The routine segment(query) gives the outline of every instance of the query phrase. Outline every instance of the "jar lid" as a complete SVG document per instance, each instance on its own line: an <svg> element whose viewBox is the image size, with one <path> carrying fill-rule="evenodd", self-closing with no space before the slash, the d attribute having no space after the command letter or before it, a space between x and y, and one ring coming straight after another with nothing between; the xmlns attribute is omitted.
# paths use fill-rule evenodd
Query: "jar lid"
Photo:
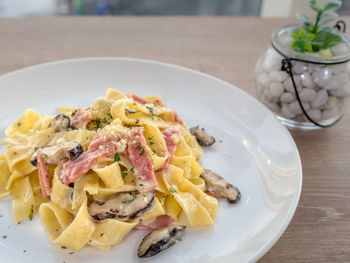
<svg viewBox="0 0 350 263"><path fill-rule="evenodd" d="M338 63L345 62L350 60L350 38L346 34L339 32L338 34L343 38L343 42L347 45L349 51L343 54L329 57L322 56L317 53L302 53L294 50L290 48L292 34L299 31L301 25L289 25L276 29L272 34L272 41L271 39L272 44L280 53L286 57L290 58L294 58L300 60L304 60L309 62L322 63Z"/></svg>

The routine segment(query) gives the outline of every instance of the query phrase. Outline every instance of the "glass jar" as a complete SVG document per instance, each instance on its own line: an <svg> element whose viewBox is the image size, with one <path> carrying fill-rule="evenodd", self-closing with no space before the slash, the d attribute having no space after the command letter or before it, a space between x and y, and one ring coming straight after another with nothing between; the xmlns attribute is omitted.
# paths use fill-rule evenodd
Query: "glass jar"
<svg viewBox="0 0 350 263"><path fill-rule="evenodd" d="M332 56L325 57L317 53L301 53L289 48L293 41L292 34L300 29L300 26L294 25L290 25L278 29L273 32L271 42L267 47L259 59L256 65L256 89L258 99L276 114L278 119L284 124L290 128L302 130L312 130L331 125L341 118L350 103L350 40L348 36L342 34L344 41L330 48ZM286 58L290 61L291 72L289 75L282 66L282 60ZM294 79L295 89L292 81L291 73ZM296 95L295 88L298 89Z"/></svg>

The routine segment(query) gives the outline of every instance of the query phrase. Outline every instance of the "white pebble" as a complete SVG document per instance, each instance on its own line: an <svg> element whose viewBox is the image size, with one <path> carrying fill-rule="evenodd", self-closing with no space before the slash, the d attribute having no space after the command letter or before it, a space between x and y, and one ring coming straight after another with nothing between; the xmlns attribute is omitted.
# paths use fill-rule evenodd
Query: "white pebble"
<svg viewBox="0 0 350 263"><path fill-rule="evenodd" d="M349 52L349 47L343 42L340 43L332 47L331 46L331 50L335 56L337 56L345 54Z"/></svg>
<svg viewBox="0 0 350 263"><path fill-rule="evenodd" d="M290 112L296 115L301 114L302 112L302 110L298 102L299 101L295 101L293 102L289 104L288 103L288 108Z"/></svg>
<svg viewBox="0 0 350 263"><path fill-rule="evenodd" d="M329 96L327 101L326 104L321 108L329 110L337 107L338 103L338 99L336 97L330 96Z"/></svg>
<svg viewBox="0 0 350 263"><path fill-rule="evenodd" d="M316 96L316 94L315 90L314 90L310 88L304 88L304 90L303 88L299 94L300 98L303 102L308 102L313 101Z"/></svg>
<svg viewBox="0 0 350 263"><path fill-rule="evenodd" d="M338 109L336 108L328 110L323 110L322 113L322 119L325 120L330 119L338 115Z"/></svg>
<svg viewBox="0 0 350 263"><path fill-rule="evenodd" d="M265 88L268 87L269 83L268 74L263 72L261 73L259 73L257 77L257 80L258 84Z"/></svg>
<svg viewBox="0 0 350 263"><path fill-rule="evenodd" d="M304 108L306 111L310 109L311 107L310 103L306 102L302 102L302 104Z"/></svg>
<svg viewBox="0 0 350 263"><path fill-rule="evenodd" d="M280 98L280 101L284 103L289 103L294 101L295 99L296 101L296 95L294 93L286 92L285 93L284 92Z"/></svg>
<svg viewBox="0 0 350 263"><path fill-rule="evenodd" d="M327 90L334 90L343 86L349 81L348 75L344 73L339 73L341 74L333 75L333 76L329 82L324 88Z"/></svg>
<svg viewBox="0 0 350 263"><path fill-rule="evenodd" d="M265 105L271 110L275 112L279 112L280 111L280 107L276 104L278 103L271 102L266 100L263 100L264 105Z"/></svg>
<svg viewBox="0 0 350 263"><path fill-rule="evenodd" d="M350 83L345 84L343 87L342 87L335 90L330 91L330 93L332 96L341 97L345 97L350 96Z"/></svg>
<svg viewBox="0 0 350 263"><path fill-rule="evenodd" d="M303 86L307 88L313 88L315 86L312 80L312 78L310 74L306 72L307 73L304 73L300 75L301 81Z"/></svg>
<svg viewBox="0 0 350 263"><path fill-rule="evenodd" d="M343 64L339 64L331 65L329 66L334 74L338 74L343 72L343 71L347 65L347 63L341 63Z"/></svg>
<svg viewBox="0 0 350 263"><path fill-rule="evenodd" d="M290 111L288 107L288 104L282 104L281 111L281 115L284 117L289 118L291 119L295 117L295 114Z"/></svg>
<svg viewBox="0 0 350 263"><path fill-rule="evenodd" d="M284 82L283 83L283 84L285 88L288 92L295 93L294 88L292 83L291 78L289 75ZM302 89L301 80L301 79L299 75L293 75L294 81L298 90L298 92L301 87Z"/></svg>
<svg viewBox="0 0 350 263"><path fill-rule="evenodd" d="M330 68L321 68L323 69L318 68L314 70L312 74L313 82L320 87L325 87L323 86L327 85L330 80L332 76L332 72Z"/></svg>
<svg viewBox="0 0 350 263"><path fill-rule="evenodd" d="M263 98L266 100L271 102L274 101L274 98L271 94L270 89L265 89L263 93Z"/></svg>
<svg viewBox="0 0 350 263"><path fill-rule="evenodd" d="M319 121L321 118L321 111L318 109L314 109L312 108L307 111L307 112L310 118L315 121Z"/></svg>
<svg viewBox="0 0 350 263"><path fill-rule="evenodd" d="M308 64L306 63L297 61L297 63L296 61L292 67L292 72L297 74L301 74L308 70Z"/></svg>
<svg viewBox="0 0 350 263"><path fill-rule="evenodd" d="M269 73L269 81L272 82L283 82L288 76L288 74L287 73L283 71L274 70Z"/></svg>
<svg viewBox="0 0 350 263"><path fill-rule="evenodd" d="M308 70L311 75L315 69L319 68L323 68L323 65L310 63L308 65Z"/></svg>
<svg viewBox="0 0 350 263"><path fill-rule="evenodd" d="M284 85L283 87L282 83L278 82L272 82L270 86L270 92L273 97L278 98L284 93Z"/></svg>
<svg viewBox="0 0 350 263"><path fill-rule="evenodd" d="M311 107L319 109L320 108L326 103L328 99L328 95L327 91L323 90L319 90L316 95L315 99L311 102Z"/></svg>

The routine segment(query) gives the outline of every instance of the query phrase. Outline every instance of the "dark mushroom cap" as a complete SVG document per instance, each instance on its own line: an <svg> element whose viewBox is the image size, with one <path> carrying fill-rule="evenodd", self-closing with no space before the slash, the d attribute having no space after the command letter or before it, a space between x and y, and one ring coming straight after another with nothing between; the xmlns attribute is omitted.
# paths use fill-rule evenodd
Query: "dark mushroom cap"
<svg viewBox="0 0 350 263"><path fill-rule="evenodd" d="M145 258L153 256L166 249L172 246L182 237L185 230L187 226L174 225L170 225L170 226L154 230L144 237L138 249L138 256L141 258Z"/></svg>
<svg viewBox="0 0 350 263"><path fill-rule="evenodd" d="M198 143L202 146L209 146L215 143L215 138L207 134L204 128L199 128L201 127L197 126L189 129L190 133L197 139Z"/></svg>
<svg viewBox="0 0 350 263"><path fill-rule="evenodd" d="M40 148L44 154L45 160L47 164L57 164L61 161L66 158L73 160L77 158L83 153L84 149L85 148L78 143L73 141L69 141L63 143L50 146L45 146ZM36 167L37 165L37 152L35 152L32 157L30 161L32 165Z"/></svg>
<svg viewBox="0 0 350 263"><path fill-rule="evenodd" d="M141 216L152 208L154 204L155 191L145 193L133 192L124 192L113 195L107 200L105 202L95 201L88 205L88 210L90 215L96 220L103 220L109 218L115 218L121 220L127 220L134 219Z"/></svg>
<svg viewBox="0 0 350 263"><path fill-rule="evenodd" d="M70 119L67 115L63 114L58 114L50 122L48 127L54 129L55 133L56 132L64 131L70 128Z"/></svg>
<svg viewBox="0 0 350 263"><path fill-rule="evenodd" d="M210 170L205 169L201 176L205 181L206 185L205 192L210 195L216 198L226 198L229 203L235 203L239 201L241 197L241 194L237 187L236 187L229 183L224 180L221 176Z"/></svg>

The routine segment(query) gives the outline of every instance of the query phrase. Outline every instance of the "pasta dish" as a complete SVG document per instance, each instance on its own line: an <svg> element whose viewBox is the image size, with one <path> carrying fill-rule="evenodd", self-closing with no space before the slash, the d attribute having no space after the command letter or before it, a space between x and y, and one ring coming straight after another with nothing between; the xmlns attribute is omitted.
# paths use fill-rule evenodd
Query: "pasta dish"
<svg viewBox="0 0 350 263"><path fill-rule="evenodd" d="M210 170L204 170L199 163L199 158L204 153L200 145L209 146L215 142L214 138L206 134L205 130L199 127L195 127L189 130L174 110L167 108L158 96L153 96L142 98L134 94L124 93L111 89L107 89L105 96L97 99L89 107L58 108L59 114L55 116L42 115L28 108L21 118L6 129L4 143L8 146L6 151L0 155L0 197L13 196L13 216L16 221L32 220L37 213L50 241L54 244L76 251L86 246L92 246L104 250L110 250L111 246L119 243L132 230L139 229L150 230L149 234L142 240L138 250L138 257L150 257L176 243L182 236L187 227L209 226L214 224L218 206L218 198L223 197L233 204L241 198L238 189Z"/></svg>

